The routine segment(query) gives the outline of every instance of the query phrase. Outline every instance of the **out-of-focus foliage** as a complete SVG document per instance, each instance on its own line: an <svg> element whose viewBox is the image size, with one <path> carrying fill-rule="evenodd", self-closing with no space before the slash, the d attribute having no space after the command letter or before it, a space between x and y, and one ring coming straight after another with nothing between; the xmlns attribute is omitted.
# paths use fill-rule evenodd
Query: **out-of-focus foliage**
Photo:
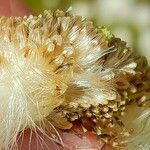
<svg viewBox="0 0 150 150"><path fill-rule="evenodd" d="M129 46L145 55L150 61L150 0L24 0L32 9L33 11L37 13L41 13L44 9L49 9L54 10L58 9L67 10L70 6L73 8L72 11L74 14L81 15L93 20L94 21L96 25L106 26L109 29L118 37L119 37L124 40L127 41L128 45Z"/></svg>
<svg viewBox="0 0 150 150"><path fill-rule="evenodd" d="M33 12L40 13L44 10L43 5L43 0L24 0L27 4L32 10Z"/></svg>

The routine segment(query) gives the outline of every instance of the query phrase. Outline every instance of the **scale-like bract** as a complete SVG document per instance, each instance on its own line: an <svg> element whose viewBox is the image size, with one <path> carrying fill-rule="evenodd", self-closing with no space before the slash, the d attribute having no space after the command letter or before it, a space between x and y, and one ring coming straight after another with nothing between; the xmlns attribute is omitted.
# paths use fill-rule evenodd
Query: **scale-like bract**
<svg viewBox="0 0 150 150"><path fill-rule="evenodd" d="M150 70L148 66L147 61L128 48L124 42L110 34L105 28L95 28L92 22L88 21L84 18L79 16L72 16L67 12L57 11L53 14L46 10L43 15L26 17L22 18L10 17L0 17L0 149L17 149L16 142L18 133L25 130L28 127L34 130L42 128L37 123L47 119L53 125L61 129L70 129L74 120L89 120L93 129L101 139L111 144L117 149L126 148L130 150L137 149L142 147L146 150L150 150L150 110L149 106L150 90Z"/></svg>

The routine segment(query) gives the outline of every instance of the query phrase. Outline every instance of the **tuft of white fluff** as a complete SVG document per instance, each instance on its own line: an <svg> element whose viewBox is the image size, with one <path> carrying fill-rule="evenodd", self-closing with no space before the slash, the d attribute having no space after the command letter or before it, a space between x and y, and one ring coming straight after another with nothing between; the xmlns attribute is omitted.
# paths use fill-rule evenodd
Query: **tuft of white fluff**
<svg viewBox="0 0 150 150"><path fill-rule="evenodd" d="M37 125L37 123L43 120L47 117L54 108L62 103L63 99L64 98L60 96L65 92L66 86L57 76L53 71L54 67L49 66L49 60L43 56L43 49L45 50L41 43L39 34L40 30L34 31L29 27L29 31L27 25L30 21L29 22L30 18L26 19L18 18L6 18L1 17L0 20L0 84L0 149L17 149L17 136L19 132L23 132L26 128L30 128L35 131L38 129L45 134ZM27 38L27 34L30 34L29 38Z"/></svg>

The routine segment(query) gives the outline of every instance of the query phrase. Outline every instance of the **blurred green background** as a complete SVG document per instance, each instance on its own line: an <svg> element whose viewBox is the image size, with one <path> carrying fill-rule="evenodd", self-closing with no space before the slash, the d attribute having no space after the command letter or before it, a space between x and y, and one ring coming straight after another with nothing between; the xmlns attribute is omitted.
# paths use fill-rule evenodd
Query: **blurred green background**
<svg viewBox="0 0 150 150"><path fill-rule="evenodd" d="M129 47L131 47L135 50L140 52L141 54L146 56L150 64L150 0L24 0L27 5L36 13L41 13L46 9L57 10L55 9L67 10L71 5L72 9L72 12L77 15L81 15L86 17L94 21L96 25L103 26L105 26L112 31L112 33L119 37L123 40L127 41Z"/></svg>

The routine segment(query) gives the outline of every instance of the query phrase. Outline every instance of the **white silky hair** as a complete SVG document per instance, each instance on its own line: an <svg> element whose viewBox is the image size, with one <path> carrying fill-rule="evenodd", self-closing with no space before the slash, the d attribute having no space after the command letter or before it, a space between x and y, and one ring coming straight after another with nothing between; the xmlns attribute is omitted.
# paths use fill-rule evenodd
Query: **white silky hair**
<svg viewBox="0 0 150 150"><path fill-rule="evenodd" d="M0 47L4 57L8 59L0 67L0 121L1 119L0 126L0 149L10 150L14 148L17 149L17 141L18 133L24 131L28 127L32 129L35 133L37 128L44 134L46 133L35 124L40 121L50 113L56 102L56 105L60 105L58 101L53 101L56 97L52 95L55 91L55 83L52 83L51 79L48 79L46 73L44 73L40 67L43 64L39 62L37 63L34 62L39 58L33 56L33 58L29 59L28 64L23 57L20 56L18 49L15 49L14 45L10 42L7 50L5 49L7 42L1 38L1 43ZM59 100L59 96L57 99Z"/></svg>
<svg viewBox="0 0 150 150"><path fill-rule="evenodd" d="M10 149L9 145L10 146L11 146L15 144L17 140L17 136L20 131L25 129L27 125L31 125L33 124L32 119L28 110L27 102L27 98L25 94L24 90L21 85L19 80L15 79L17 80L11 81L7 80L7 83L4 83L7 85L1 85L0 88L1 93L0 98L1 102L0 109L1 111L0 116L1 120L0 125L0 148Z"/></svg>

